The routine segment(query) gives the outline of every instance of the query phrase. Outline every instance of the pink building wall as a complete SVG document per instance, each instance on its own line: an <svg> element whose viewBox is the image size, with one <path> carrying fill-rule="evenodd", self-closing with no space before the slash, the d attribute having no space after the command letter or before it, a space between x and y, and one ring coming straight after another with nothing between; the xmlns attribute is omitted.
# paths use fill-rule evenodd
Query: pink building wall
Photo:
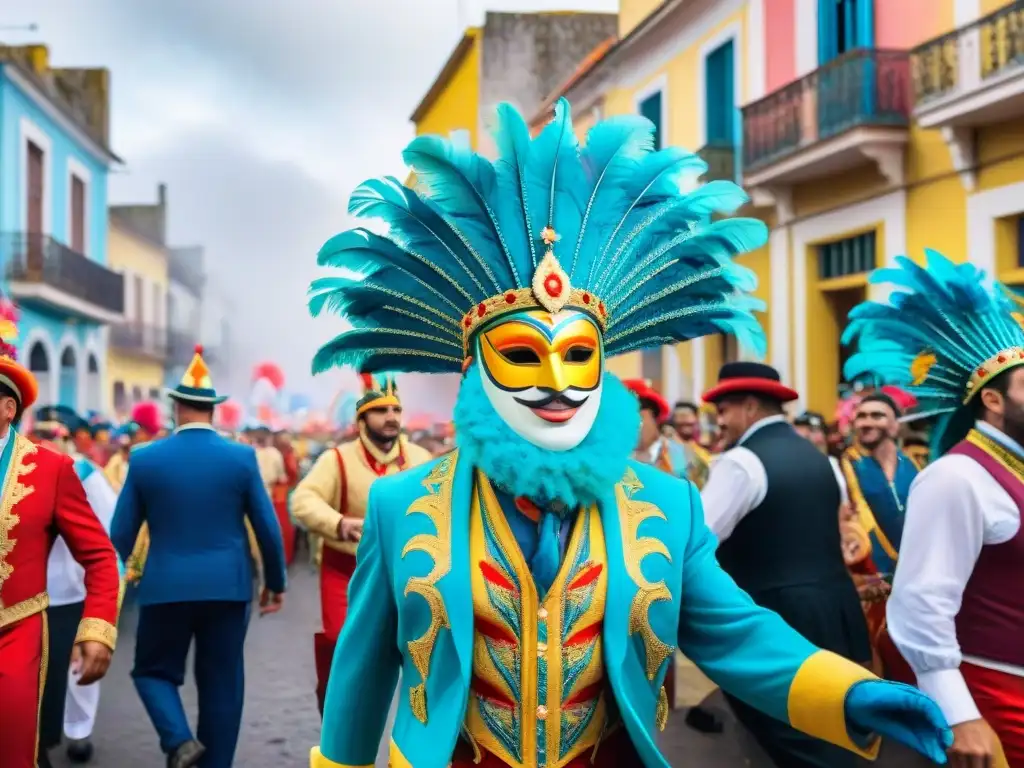
<svg viewBox="0 0 1024 768"><path fill-rule="evenodd" d="M770 93L793 81L796 76L796 43L795 0L764 0L766 69L766 92ZM904 2L928 2L928 0L900 0Z"/></svg>
<svg viewBox="0 0 1024 768"><path fill-rule="evenodd" d="M900 0L896 2L881 2L875 1L875 46L880 49L907 50L950 30L953 25L953 13L951 0Z"/></svg>

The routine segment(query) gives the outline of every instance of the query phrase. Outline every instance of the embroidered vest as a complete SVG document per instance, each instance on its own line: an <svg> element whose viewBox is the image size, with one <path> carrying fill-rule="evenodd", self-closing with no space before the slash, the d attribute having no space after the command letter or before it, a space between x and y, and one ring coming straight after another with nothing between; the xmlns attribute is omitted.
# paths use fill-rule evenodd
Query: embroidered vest
<svg viewBox="0 0 1024 768"><path fill-rule="evenodd" d="M964 592L961 607L956 619L957 639L965 655L1016 666L1024 667L1024 645L1020 642L1024 633L1024 592L1020 586L1024 577L1024 525L1020 525L1015 535L1006 542L983 547ZM1011 498L1024 515L1024 461L994 440L978 430L972 430L966 439L951 449L948 453L968 456L984 468Z"/></svg>
<svg viewBox="0 0 1024 768"><path fill-rule="evenodd" d="M489 481L478 472L472 502L470 532L471 581L474 610L474 659L470 699L464 727L474 747L489 752L512 768L559 768L599 743L607 724L602 647L602 630L607 588L606 553L600 515L596 506L579 512L559 574L545 599L540 601L532 577Z"/></svg>

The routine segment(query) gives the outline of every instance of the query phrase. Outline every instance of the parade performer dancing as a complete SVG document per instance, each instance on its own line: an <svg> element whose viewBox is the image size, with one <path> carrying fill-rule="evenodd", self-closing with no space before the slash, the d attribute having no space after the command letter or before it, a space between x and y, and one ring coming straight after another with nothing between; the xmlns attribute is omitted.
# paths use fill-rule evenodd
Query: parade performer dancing
<svg viewBox="0 0 1024 768"><path fill-rule="evenodd" d="M73 642L78 660L78 684L89 685L105 675L116 643L120 579L115 551L103 527L92 510L70 457L28 440L14 429L24 411L36 401L38 385L31 373L16 361L15 349L10 342L14 331L14 308L8 307L0 326L0 430L0 554L0 763L6 768L34 768L44 756L38 754L38 732L42 693L47 675L48 648L47 607L47 562L56 535L61 536L74 560L84 568L85 597ZM66 661L59 661L54 674L67 675Z"/></svg>
<svg viewBox="0 0 1024 768"><path fill-rule="evenodd" d="M561 100L552 122L534 139L515 108L499 106L495 136L501 159L494 164L469 150L464 138L418 137L403 155L427 193L408 190L393 178L368 181L354 192L349 211L388 222L386 238L362 228L339 235L322 249L319 263L353 271L313 283L313 309L328 307L347 317L352 326L316 353L314 372L341 365L376 370L464 373L454 417L459 449L421 467L374 484L350 591L350 614L339 639L327 693L321 744L311 755L315 768L372 764L401 667L403 672L390 759L395 766L667 766L654 740L669 711L662 684L676 645L724 689L796 727L856 751L874 752L873 732L894 735L941 761L948 731L935 704L917 690L875 679L866 669L813 646L773 613L757 607L715 563L715 539L702 523L699 496L693 485L630 459L638 429L637 401L605 367L606 356L726 331L763 350L764 336L752 314L754 277L730 258L767 240L763 223L739 218L703 223L714 211L737 208L747 198L730 182L712 182L684 196L681 176L706 169L698 158L677 149L653 152L653 124L637 116L618 117L593 127L582 150L575 139L567 102Z"/></svg>
<svg viewBox="0 0 1024 768"><path fill-rule="evenodd" d="M365 392L355 408L359 434L356 439L322 453L308 474L299 484L292 497L292 508L296 518L305 528L320 537L323 543L320 559L320 584L323 631L314 634L314 655L317 674L317 698L321 714L336 643L347 616L349 583L356 566L356 549L362 533L370 488L377 479L428 462L432 457L427 451L407 441L401 430L402 406L393 376L382 376L380 381L367 374L362 377Z"/></svg>
<svg viewBox="0 0 1024 768"><path fill-rule="evenodd" d="M933 433L933 454L940 457L921 472L910 488L899 556L887 612L889 634L916 674L919 687L938 701L955 734L950 763L957 766L996 765L1002 748L1012 768L1024 766L1024 603L1020 586L1024 572L1024 527L1020 525L1024 483L1024 332L1012 316L1013 306L1000 286L985 282L984 274L971 264L956 265L931 250L924 268L901 256L897 268L876 270L870 282L896 285L887 303L865 302L854 309L843 342L858 341L860 350L846 362L847 378L871 372L917 397L921 414L941 415Z"/></svg>

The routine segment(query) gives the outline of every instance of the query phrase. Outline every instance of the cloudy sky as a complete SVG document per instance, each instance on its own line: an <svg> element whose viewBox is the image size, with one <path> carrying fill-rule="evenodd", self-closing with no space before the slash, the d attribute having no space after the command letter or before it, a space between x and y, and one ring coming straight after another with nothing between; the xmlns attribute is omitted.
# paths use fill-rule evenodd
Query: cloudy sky
<svg viewBox="0 0 1024 768"><path fill-rule="evenodd" d="M174 244L202 243L206 248L210 279L235 305L240 364L238 389L257 360L273 359L284 367L290 387L325 399L347 378L341 374L310 379L307 368L317 346L338 331L338 320L308 318L304 305L304 290L316 272L315 253L325 239L349 225L345 211L348 192L368 176L403 173L399 152L413 132L407 120L466 26L480 21L485 10L616 10L617 0L99 0L14 0L4 3L0 19L4 43L46 42L56 66L103 66L112 72L112 144L126 163L111 180L111 203L153 201L159 181L168 183L170 236ZM11 25L37 23L36 33L11 32Z"/></svg>

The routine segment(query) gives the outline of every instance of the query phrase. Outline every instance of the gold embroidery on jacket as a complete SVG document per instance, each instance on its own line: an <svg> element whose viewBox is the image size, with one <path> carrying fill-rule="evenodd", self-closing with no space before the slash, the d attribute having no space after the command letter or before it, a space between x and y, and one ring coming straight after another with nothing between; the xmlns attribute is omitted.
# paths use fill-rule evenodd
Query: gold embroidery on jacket
<svg viewBox="0 0 1024 768"><path fill-rule="evenodd" d="M657 538L639 536L640 524L649 519L666 519L665 515L656 505L633 498L635 493L644 487L633 469L629 468L623 478L616 486L616 499L619 508L626 568L627 572L639 589L630 607L629 624L629 635L640 634L646 652L646 672L649 680L653 681L662 665L674 652L674 648L661 640L650 625L649 610L656 601L671 601L671 594L665 582L650 583L643 575L641 565L644 558L653 554L661 555L671 562L670 554L666 545Z"/></svg>
<svg viewBox="0 0 1024 768"><path fill-rule="evenodd" d="M15 548L16 540L10 537L10 533L19 521L19 516L14 513L15 506L32 492L33 488L22 483L21 478L35 469L36 464L22 464L23 460L37 450L35 444L14 432L11 438L15 441L12 451L10 468L3 489L0 505L0 595L5 581L10 577L15 567L6 561ZM3 608L2 595L0 597L0 608Z"/></svg>
<svg viewBox="0 0 1024 768"><path fill-rule="evenodd" d="M441 630L449 628L450 624L441 594L436 585L450 570L451 506L452 488L458 452L456 451L442 458L422 482L429 492L413 502L405 514L424 514L434 526L436 534L424 533L412 537L406 544L401 557L415 551L423 552L431 558L433 566L426 576L409 578L404 595L419 594L427 603L432 617L426 633L407 644L410 657L421 678L421 682L410 688L410 705L412 713L421 723L426 724L428 716L425 685L428 676L431 657Z"/></svg>

